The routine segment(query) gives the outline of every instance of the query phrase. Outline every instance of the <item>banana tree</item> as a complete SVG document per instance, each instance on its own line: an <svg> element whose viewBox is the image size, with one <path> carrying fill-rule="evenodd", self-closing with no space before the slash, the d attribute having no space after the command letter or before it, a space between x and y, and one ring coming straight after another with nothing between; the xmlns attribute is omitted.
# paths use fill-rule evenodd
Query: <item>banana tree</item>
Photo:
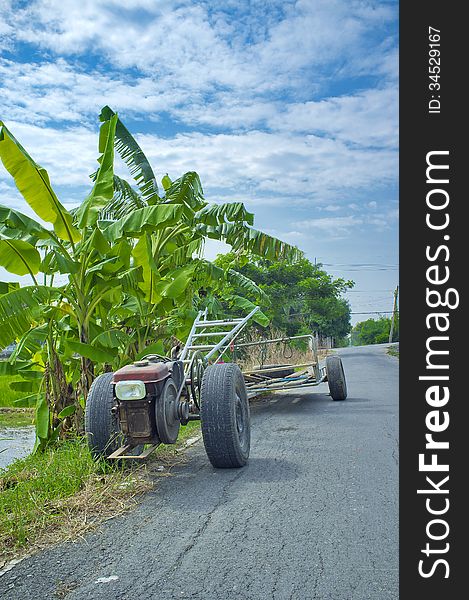
<svg viewBox="0 0 469 600"><path fill-rule="evenodd" d="M67 211L53 190L47 172L33 160L0 120L0 158L28 204L42 221L51 224L52 228L6 206L0 206L0 265L16 275L31 275L31 286L6 291L0 298L0 347L17 340L17 347L8 367L22 375L15 387L28 393L23 402L36 404L37 445L41 448L58 433L64 420L73 418L77 429L81 427L81 415L96 365L102 370L115 368L122 362L149 350L148 342L159 342L172 334L182 339L204 294L222 293L226 282L261 299L263 293L254 283L233 270L219 268L203 258L204 241L209 238L227 241L236 252L249 251L270 258L298 258L298 250L253 228L253 215L240 203L210 205L205 201L200 180L196 172L189 172L173 182L165 175L161 196L152 169L142 150L114 112L106 106L101 113L98 167L90 194L75 211ZM114 148L127 165L134 180L133 185L113 174ZM231 305L240 307L240 296L233 296ZM212 311L220 310L221 303L211 302Z"/></svg>
<svg viewBox="0 0 469 600"><path fill-rule="evenodd" d="M92 380L94 361L112 362L117 354L95 339L103 332L95 316L102 302L119 302L125 289L136 281L130 275L130 253L126 256L120 252L120 248L106 241L97 225L99 211L112 199L114 192L113 168L114 156L114 139L117 115L102 123L99 140L99 166L91 191L74 215L65 208L52 188L47 171L35 162L4 124L0 121L0 158L25 200L42 221L52 224L51 228L7 206L0 206L0 265L13 274L31 276L32 285L8 292L0 297L0 346L16 341L18 346L10 360L25 381L16 382L16 388L31 393L23 401L36 403L36 428L38 444L43 447L57 429L61 419L74 415L75 424L79 427L84 400ZM66 281L57 286L58 276Z"/></svg>
<svg viewBox="0 0 469 600"><path fill-rule="evenodd" d="M170 313L172 328L179 321L177 331L182 338L188 330L199 300L199 289L204 291L203 303L207 304L206 291L221 292L228 283L242 292L248 292L259 300L267 301L264 293L252 281L231 269L222 270L203 258L204 242L209 238L226 242L238 253L247 252L273 260L283 259L295 261L303 254L296 248L253 228L254 215L247 211L243 203L237 202L219 204L206 202L199 176L194 171L186 173L173 182L167 174L162 180L162 192L159 191L154 172L142 149L119 118L116 125L115 148L128 167L134 180L133 185L115 176L115 193L113 199L102 211L103 234L107 240L134 239L132 254L133 264L141 267L143 280L139 286L144 295L143 307L149 324ZM100 117L104 122L116 115L109 107L103 107ZM153 214L152 222L161 224L156 232L146 216ZM239 307L239 296L232 295L231 304ZM218 302L209 304L213 310L222 308ZM261 314L257 318L265 324L267 318ZM178 215L174 223L167 215Z"/></svg>

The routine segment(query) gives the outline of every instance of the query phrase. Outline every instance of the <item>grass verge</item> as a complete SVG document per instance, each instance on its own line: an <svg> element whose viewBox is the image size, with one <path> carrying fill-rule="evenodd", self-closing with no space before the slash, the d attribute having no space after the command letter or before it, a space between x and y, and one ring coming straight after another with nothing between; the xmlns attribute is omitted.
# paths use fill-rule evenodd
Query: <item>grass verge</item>
<svg viewBox="0 0 469 600"><path fill-rule="evenodd" d="M396 346L390 346L387 350L387 354L399 358L399 345L394 345Z"/></svg>
<svg viewBox="0 0 469 600"><path fill-rule="evenodd" d="M173 446L160 446L150 459L142 464L135 461L128 461L124 464L110 464L103 461L94 461L83 439L68 440L42 454L33 455L17 460L0 473L0 570L9 560L31 553L55 543L76 539L103 522L119 515L135 506L140 496L153 487L157 477L170 475L172 467L184 461L182 449L199 434L199 422L190 422L187 427L182 428L177 443Z"/></svg>
<svg viewBox="0 0 469 600"><path fill-rule="evenodd" d="M20 427L30 426L33 424L34 414L34 409L28 409L4 407L0 407L0 429L7 427L15 428Z"/></svg>

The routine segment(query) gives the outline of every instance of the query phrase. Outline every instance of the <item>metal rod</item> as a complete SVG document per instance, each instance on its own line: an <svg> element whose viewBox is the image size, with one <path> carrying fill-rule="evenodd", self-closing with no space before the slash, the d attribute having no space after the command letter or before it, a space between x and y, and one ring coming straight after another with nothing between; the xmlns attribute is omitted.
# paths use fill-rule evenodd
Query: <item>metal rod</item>
<svg viewBox="0 0 469 600"><path fill-rule="evenodd" d="M191 341L196 329L197 325L197 324L204 313L200 310L192 326L191 330L187 339L187 341L179 358L179 360L184 360L186 357L188 350L188 345L190 345Z"/></svg>
<svg viewBox="0 0 469 600"><path fill-rule="evenodd" d="M265 340L253 342L240 343L235 345L235 348L249 346L253 346L267 344L282 342L287 342L294 339L307 339L307 338L311 339L314 337L310 334L305 335L294 336L269 340Z"/></svg>
<svg viewBox="0 0 469 600"><path fill-rule="evenodd" d="M160 444L152 444L149 448L145 449L142 453L138 455L126 454L124 453L133 449L136 445L129 444L122 446L110 455L109 454L108 459L136 459L141 460L148 457Z"/></svg>
<svg viewBox="0 0 469 600"><path fill-rule="evenodd" d="M259 306L256 306L247 316L234 327L232 331L228 334L216 345L213 348L205 357L207 360L212 356L229 341L235 337L236 335L244 326L255 313L259 310Z"/></svg>
<svg viewBox="0 0 469 600"><path fill-rule="evenodd" d="M298 381L302 379L307 380L312 380L317 381L311 374L301 373L298 377L294 378L274 378L270 379L264 376L264 378L256 381L256 380L247 383L251 384L265 384L288 383Z"/></svg>
<svg viewBox="0 0 469 600"><path fill-rule="evenodd" d="M204 332L199 334L195 334L194 333L193 338L208 337L216 336L225 335L232 332L224 331L222 332Z"/></svg>
<svg viewBox="0 0 469 600"><path fill-rule="evenodd" d="M275 370L286 368L298 368L313 367L318 363L314 362L308 362L310 363L298 364L288 364L282 365L278 367L265 367L258 369L243 371L243 375L250 374L255 374L259 373L260 374L264 372L269 372Z"/></svg>
<svg viewBox="0 0 469 600"><path fill-rule="evenodd" d="M209 350L214 347L212 346L214 345L191 345L185 347L189 350L200 350L198 351L206 350L204 351Z"/></svg>
<svg viewBox="0 0 469 600"><path fill-rule="evenodd" d="M310 387L316 386L325 381L325 376L320 379L321 380L302 383L294 382L289 383L291 384L282 384L279 382L271 386L257 387L258 384L249 385L249 384L246 385L247 391L250 392L257 391L255 392L267 391L293 389L297 388Z"/></svg>
<svg viewBox="0 0 469 600"><path fill-rule="evenodd" d="M199 321L197 324L198 327L212 326L217 325L222 325L226 324L227 325L235 323L239 323L245 319L241 319L237 318L238 319L231 319L223 320L203 321Z"/></svg>

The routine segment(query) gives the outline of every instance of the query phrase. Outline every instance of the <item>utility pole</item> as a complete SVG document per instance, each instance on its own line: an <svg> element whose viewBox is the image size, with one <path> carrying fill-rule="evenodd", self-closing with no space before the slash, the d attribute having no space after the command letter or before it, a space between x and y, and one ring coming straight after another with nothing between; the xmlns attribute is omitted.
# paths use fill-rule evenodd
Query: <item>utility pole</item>
<svg viewBox="0 0 469 600"><path fill-rule="evenodd" d="M394 292L394 298L392 315L390 331L389 338L389 343L392 343L395 321L395 317L397 310L398 295L399 291L399 286L396 286L396 288Z"/></svg>

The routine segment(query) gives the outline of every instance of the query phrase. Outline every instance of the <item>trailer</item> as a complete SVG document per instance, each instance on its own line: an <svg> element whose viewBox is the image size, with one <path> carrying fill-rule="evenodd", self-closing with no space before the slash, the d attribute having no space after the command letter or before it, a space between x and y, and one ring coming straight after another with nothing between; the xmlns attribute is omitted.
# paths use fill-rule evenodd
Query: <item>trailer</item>
<svg viewBox="0 0 469 600"><path fill-rule="evenodd" d="M256 307L243 318L221 319L208 319L207 310L198 313L183 348L175 347L169 357L151 354L112 373L104 373L95 379L89 391L85 412L85 430L89 446L94 456L109 460L144 459L161 444L175 444L181 427L191 420L200 420L203 440L207 456L215 468L239 468L247 463L250 451L250 419L248 398L266 391L288 390L316 386L328 380L332 400L344 400L347 395L345 376L340 356L328 356L324 367L319 366L316 341L313 335L297 336L257 341L238 341L240 335L260 308ZM236 360L238 355L253 347L265 348L280 343L289 344L296 340L306 341L311 359L303 363L265 364L242 370Z"/></svg>

